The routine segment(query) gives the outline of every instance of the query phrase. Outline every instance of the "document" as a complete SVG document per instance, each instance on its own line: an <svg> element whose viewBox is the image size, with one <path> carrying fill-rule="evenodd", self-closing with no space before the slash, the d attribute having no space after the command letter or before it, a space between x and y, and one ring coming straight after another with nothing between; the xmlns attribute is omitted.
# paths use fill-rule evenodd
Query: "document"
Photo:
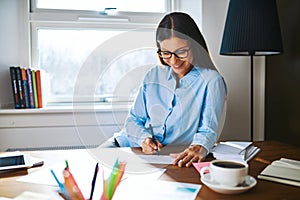
<svg viewBox="0 0 300 200"><path fill-rule="evenodd" d="M175 158L172 157L168 155L139 155L140 158L144 161L146 162L144 163L157 164L172 164L175 159Z"/></svg>
<svg viewBox="0 0 300 200"><path fill-rule="evenodd" d="M149 155L141 154L133 152L131 148L127 148L125 147L123 148L99 148L91 149L89 150L92 155L94 155L94 157L98 158L99 163L109 168L112 167L115 160L117 157L120 161L124 161L127 163L126 166L126 170L128 174L142 174L155 172L159 169L155 166L153 166L154 163L159 164L165 164L167 165L173 162L172 158L168 155L161 155L163 154L155 155Z"/></svg>
<svg viewBox="0 0 300 200"><path fill-rule="evenodd" d="M33 192L29 191L24 191L24 192L17 196L18 197L12 198L0 197L0 200L51 200L51 197L47 195L40 193Z"/></svg>
<svg viewBox="0 0 300 200"><path fill-rule="evenodd" d="M72 161L70 167L80 189L85 197L88 198L90 194L92 180L93 176L95 161L88 163L85 162L81 163L74 161ZM56 186L59 190L58 185L50 171L51 168L55 173L60 181L63 182L63 177L62 172L64 168L64 163L61 165L57 165L49 167L46 167L37 171L21 177L17 179L17 181L40 184ZM125 168L125 173L121 182L122 185L124 180L136 180L132 182L138 183L137 182L142 180L145 182L157 180L165 171L165 169L157 168L153 170L142 172L142 171L134 173L132 172L127 172ZM94 199L100 199L102 193L103 185L103 179L107 179L110 174L112 169L103 165L99 165L99 172L97 177L95 186Z"/></svg>
<svg viewBox="0 0 300 200"><path fill-rule="evenodd" d="M260 179L272 181L296 186L300 187L300 161L284 158L282 158L279 160L274 161L263 170L258 177Z"/></svg>
<svg viewBox="0 0 300 200"><path fill-rule="evenodd" d="M194 168L200 173L201 168L208 166L210 166L210 162L196 162L198 163L193 163Z"/></svg>
<svg viewBox="0 0 300 200"><path fill-rule="evenodd" d="M166 200L170 200L195 199L201 187L201 184L194 184L178 182L172 182L159 180L149 181L143 181L142 178L139 182L143 184L137 184L137 180L133 180L129 179L122 182L119 186L114 196L114 200L124 200L122 199L139 200L141 199L146 200L161 199Z"/></svg>

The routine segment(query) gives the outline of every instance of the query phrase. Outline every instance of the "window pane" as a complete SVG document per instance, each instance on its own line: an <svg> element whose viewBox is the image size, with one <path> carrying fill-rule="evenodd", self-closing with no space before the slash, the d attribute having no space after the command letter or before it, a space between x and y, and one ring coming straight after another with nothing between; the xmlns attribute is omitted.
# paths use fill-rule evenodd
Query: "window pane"
<svg viewBox="0 0 300 200"><path fill-rule="evenodd" d="M102 11L106 8L117 8L117 11L121 11L142 12L158 12L162 13L167 11L166 8L166 0L37 0L37 8L51 9L84 10L91 10Z"/></svg>
<svg viewBox="0 0 300 200"><path fill-rule="evenodd" d="M121 43L117 40L121 37L120 35L128 33L128 31L102 30L83 30L73 29L69 30L51 29L38 29L38 55L39 59L38 64L43 71L47 74L48 79L45 84L48 101L73 101L74 91L79 90L85 91L88 88L93 88L93 94L95 97L104 96L120 96L133 95L135 87L129 86L133 89L125 94L117 88L124 86L123 82L136 76L141 79L149 65L158 64L156 52L155 48L142 48L129 50L121 54L116 53L123 46L129 44L130 40ZM93 86L85 86L91 81ZM96 77L96 80L93 79L92 76ZM82 95L84 98L84 91Z"/></svg>

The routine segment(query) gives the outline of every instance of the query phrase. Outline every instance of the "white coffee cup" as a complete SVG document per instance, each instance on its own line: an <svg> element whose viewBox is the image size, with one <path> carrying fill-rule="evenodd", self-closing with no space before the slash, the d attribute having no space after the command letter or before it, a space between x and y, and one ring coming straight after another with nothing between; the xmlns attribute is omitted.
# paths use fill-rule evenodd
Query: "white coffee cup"
<svg viewBox="0 0 300 200"><path fill-rule="evenodd" d="M210 162L210 166L201 168L200 172L201 178L205 181L216 182L221 185L230 187L234 187L244 182L246 175L247 177L248 171L248 164L245 162L238 161L224 160L214 160ZM209 172L209 175L204 176L207 171Z"/></svg>

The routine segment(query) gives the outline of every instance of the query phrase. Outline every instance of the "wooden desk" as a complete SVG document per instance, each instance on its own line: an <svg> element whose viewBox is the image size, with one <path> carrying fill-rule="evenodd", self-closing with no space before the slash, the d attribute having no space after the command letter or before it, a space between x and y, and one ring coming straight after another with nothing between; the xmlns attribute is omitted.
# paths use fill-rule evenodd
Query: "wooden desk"
<svg viewBox="0 0 300 200"><path fill-rule="evenodd" d="M47 194L54 200L58 199L62 199L57 192L57 188L45 185L33 184L15 181L16 179L28 173L32 173L47 166L55 160L55 162L64 162L64 159L80 155L81 156L89 156L88 152L82 153L86 150L60 150L58 151L42 151L30 152L31 155L37 157L42 157L45 162L44 166L27 170L23 170L5 174L0 174L0 196L9 197L14 197L20 194L24 191L30 191ZM237 199L241 200L248 199L299 199L300 192L300 188L298 187L281 184L257 179L257 185L253 188L245 193L233 195L227 195L219 194L211 190L207 186L203 185L196 199L198 200L217 199L228 199L232 200ZM300 160L300 148L274 141L268 141L266 142L254 142L255 145L261 148L261 152L255 157L270 161L279 159L283 157ZM161 178L163 180L175 181L191 183L201 184L200 176L193 167L187 168L178 168L180 167L170 165L166 167L167 170ZM267 164L259 162L254 159L249 162L249 174L256 178L259 173L267 166Z"/></svg>
<svg viewBox="0 0 300 200"><path fill-rule="evenodd" d="M249 174L257 179L257 184L254 188L242 194L228 195L221 194L214 192L207 187L203 183L203 185L197 197L197 200L213 200L218 199L227 200L244 200L248 199L263 200L267 199L278 200L300 199L300 188L295 186L286 185L282 184L258 179L256 178L260 173L267 165L267 164L259 162L253 159L249 163ZM300 148L282 143L274 141L265 141L263 142L255 142L254 145L260 147L261 151L257 154L256 158L260 158L271 162L272 161L279 159L283 157L293 159L300 160ZM183 168L179 169L173 166L169 167L166 173L168 176L164 175L162 178L166 180L170 179L169 176L178 181L193 183L201 183L199 175L194 168Z"/></svg>

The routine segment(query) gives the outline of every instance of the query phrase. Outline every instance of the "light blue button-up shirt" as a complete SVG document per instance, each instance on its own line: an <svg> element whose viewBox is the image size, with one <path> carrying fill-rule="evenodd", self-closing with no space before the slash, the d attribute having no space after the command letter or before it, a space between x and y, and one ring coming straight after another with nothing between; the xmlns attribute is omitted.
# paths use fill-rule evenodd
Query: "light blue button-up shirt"
<svg viewBox="0 0 300 200"><path fill-rule="evenodd" d="M149 71L146 75L137 96L125 122L124 130L114 135L120 146L128 146L132 147L141 146L143 140L148 137L152 137L148 128L151 123L156 137L163 145L173 144L171 145L201 145L209 151L216 141L217 135L216 131L218 127L218 122L224 106L225 99L227 94L226 85L221 75L215 70L197 67L193 67L191 71L182 78L181 78L178 86L176 86L176 79L172 71L171 67L165 66L156 66Z"/></svg>

